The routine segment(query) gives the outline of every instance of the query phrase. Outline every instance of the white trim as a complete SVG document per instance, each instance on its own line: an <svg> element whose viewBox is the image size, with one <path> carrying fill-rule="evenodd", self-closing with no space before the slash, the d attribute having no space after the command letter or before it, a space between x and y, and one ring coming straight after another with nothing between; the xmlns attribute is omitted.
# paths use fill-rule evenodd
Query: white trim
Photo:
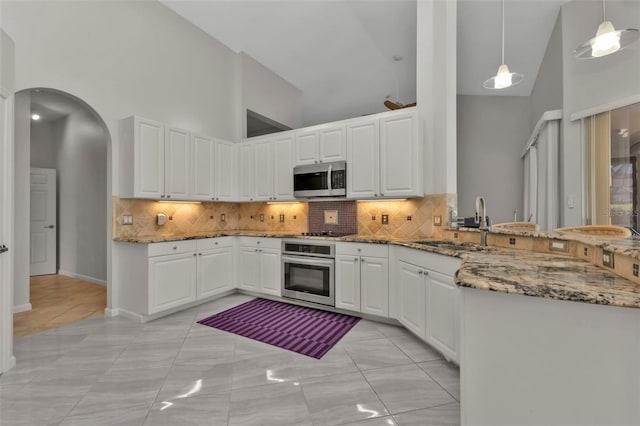
<svg viewBox="0 0 640 426"><path fill-rule="evenodd" d="M636 103L640 102L640 94L636 94L631 96L624 98L619 99L600 105L586 109L581 111L575 112L570 115L570 121L574 121L598 114L604 112L609 111L626 106Z"/></svg>
<svg viewBox="0 0 640 426"><path fill-rule="evenodd" d="M13 307L13 311L14 315L16 313L24 312L32 310L32 306L30 303L26 303L28 304L18 305Z"/></svg>
<svg viewBox="0 0 640 426"><path fill-rule="evenodd" d="M522 153L521 158L525 158L524 157L531 146L537 141L540 131L544 125L547 121L558 120L562 119L562 110L550 110L543 113L540 118L533 130L531 135Z"/></svg>
<svg viewBox="0 0 640 426"><path fill-rule="evenodd" d="M104 286L108 285L107 284L107 281L92 277L72 272L61 269L59 269L57 274L70 277L97 284Z"/></svg>
<svg viewBox="0 0 640 426"><path fill-rule="evenodd" d="M120 310L118 309L105 308L105 316L108 317L114 317L119 315L120 314Z"/></svg>
<svg viewBox="0 0 640 426"><path fill-rule="evenodd" d="M122 308L120 308L116 311L118 311L118 315L131 320L142 323L146 322L146 320L144 316L136 313L134 313Z"/></svg>

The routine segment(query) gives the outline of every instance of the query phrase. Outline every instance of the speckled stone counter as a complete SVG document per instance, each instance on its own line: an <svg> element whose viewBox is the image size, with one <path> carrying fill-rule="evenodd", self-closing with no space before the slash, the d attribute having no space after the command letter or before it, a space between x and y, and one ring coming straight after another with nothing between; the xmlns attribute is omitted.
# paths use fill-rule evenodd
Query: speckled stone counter
<svg viewBox="0 0 640 426"><path fill-rule="evenodd" d="M461 258L462 264L456 278L456 282L459 286L545 298L635 308L640 308L640 285L603 268L594 265L589 262L568 255L492 247L482 247L470 243L424 245L412 239L390 237L374 237L363 235L351 235L339 237L328 237L302 236L297 234L257 231L232 231L230 232L203 233L186 236L172 236L168 237L152 236L120 241L138 243L148 243L229 236L247 236L271 238L288 238L399 245L425 251ZM590 241L590 243L621 253L640 254L640 240L625 239L606 241ZM550 233L544 236L556 238ZM429 241L428 237L417 241ZM586 237L582 236L580 242Z"/></svg>

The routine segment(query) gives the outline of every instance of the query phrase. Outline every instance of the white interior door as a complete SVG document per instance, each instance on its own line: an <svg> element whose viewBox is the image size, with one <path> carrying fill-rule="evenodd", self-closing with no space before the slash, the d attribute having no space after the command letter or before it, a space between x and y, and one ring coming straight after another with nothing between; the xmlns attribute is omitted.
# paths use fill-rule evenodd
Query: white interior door
<svg viewBox="0 0 640 426"><path fill-rule="evenodd" d="M12 315L13 298L12 294L13 282L13 254L12 249L13 195L13 160L13 96L6 98L0 95L0 374L10 369L15 363L12 345L13 332Z"/></svg>
<svg viewBox="0 0 640 426"><path fill-rule="evenodd" d="M31 168L31 184L30 209L31 213L30 228L30 276L56 274L57 246L56 213L56 169Z"/></svg>

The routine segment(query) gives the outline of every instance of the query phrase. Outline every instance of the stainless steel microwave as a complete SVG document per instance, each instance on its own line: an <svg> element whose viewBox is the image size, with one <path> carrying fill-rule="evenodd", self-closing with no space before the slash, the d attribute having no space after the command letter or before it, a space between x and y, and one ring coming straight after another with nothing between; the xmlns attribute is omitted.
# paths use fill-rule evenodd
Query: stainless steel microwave
<svg viewBox="0 0 640 426"><path fill-rule="evenodd" d="M307 198L312 197L339 197L346 196L346 161L333 162L296 166L293 171L294 179L294 196Z"/></svg>

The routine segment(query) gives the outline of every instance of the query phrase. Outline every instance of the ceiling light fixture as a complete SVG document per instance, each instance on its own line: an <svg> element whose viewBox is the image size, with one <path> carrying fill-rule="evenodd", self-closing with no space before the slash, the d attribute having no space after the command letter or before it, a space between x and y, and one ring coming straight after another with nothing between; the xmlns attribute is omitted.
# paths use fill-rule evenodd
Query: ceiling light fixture
<svg viewBox="0 0 640 426"><path fill-rule="evenodd" d="M598 27L596 36L578 46L573 53L575 58L582 59L586 59L603 57L621 50L629 46L640 38L640 31L637 29L631 29L615 30L612 22L606 20L605 0L602 0L602 9L603 21Z"/></svg>
<svg viewBox="0 0 640 426"><path fill-rule="evenodd" d="M508 67L505 63L504 56L504 42L505 38L504 23L504 0L502 0L502 61L499 67L496 75L488 79L483 83L483 87L487 89L501 89L513 86L523 81L525 75L518 73L510 72Z"/></svg>
<svg viewBox="0 0 640 426"><path fill-rule="evenodd" d="M35 113L31 115L31 119L35 121L36 121L40 120L41 116L39 114Z"/></svg>

